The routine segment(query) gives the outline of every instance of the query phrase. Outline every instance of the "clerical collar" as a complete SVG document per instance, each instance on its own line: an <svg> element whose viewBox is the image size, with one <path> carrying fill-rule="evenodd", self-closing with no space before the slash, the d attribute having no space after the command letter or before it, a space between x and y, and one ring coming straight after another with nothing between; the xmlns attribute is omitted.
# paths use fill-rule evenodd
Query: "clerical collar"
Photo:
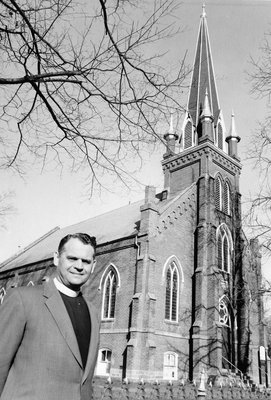
<svg viewBox="0 0 271 400"><path fill-rule="evenodd" d="M55 285L58 290L59 291L64 294L70 297L77 297L79 295L80 291L75 291L67 287L55 277L54 280L53 279Z"/></svg>

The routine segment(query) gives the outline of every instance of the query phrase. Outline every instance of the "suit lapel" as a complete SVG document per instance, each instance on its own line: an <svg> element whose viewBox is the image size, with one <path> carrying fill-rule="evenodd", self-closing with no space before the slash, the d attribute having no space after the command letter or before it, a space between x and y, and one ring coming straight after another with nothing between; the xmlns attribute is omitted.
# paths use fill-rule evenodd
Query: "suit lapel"
<svg viewBox="0 0 271 400"><path fill-rule="evenodd" d="M83 383L85 381L90 372L91 367L95 368L95 363L94 365L92 364L96 362L96 359L97 345L99 341L99 327L97 319L94 311L90 303L85 299L88 307L91 321L91 333L90 342L87 361L82 380Z"/></svg>
<svg viewBox="0 0 271 400"><path fill-rule="evenodd" d="M45 303L53 317L58 327L68 346L76 359L82 368L82 361L77 340L74 331L72 324L64 303L60 295L53 282L49 281L48 283L44 284L44 295L46 298Z"/></svg>

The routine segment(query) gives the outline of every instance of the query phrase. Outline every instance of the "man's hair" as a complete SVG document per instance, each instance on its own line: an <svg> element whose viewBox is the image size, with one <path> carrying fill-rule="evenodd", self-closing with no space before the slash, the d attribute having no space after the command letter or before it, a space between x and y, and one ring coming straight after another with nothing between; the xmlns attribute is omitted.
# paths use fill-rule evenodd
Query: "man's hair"
<svg viewBox="0 0 271 400"><path fill-rule="evenodd" d="M71 239L76 239L80 240L83 244L92 246L94 250L94 257L96 253L96 248L97 244L96 241L96 237L88 235L89 234L83 233L76 233L74 234L69 234L62 238L59 244L58 249L58 253L60 254L63 250L66 243Z"/></svg>

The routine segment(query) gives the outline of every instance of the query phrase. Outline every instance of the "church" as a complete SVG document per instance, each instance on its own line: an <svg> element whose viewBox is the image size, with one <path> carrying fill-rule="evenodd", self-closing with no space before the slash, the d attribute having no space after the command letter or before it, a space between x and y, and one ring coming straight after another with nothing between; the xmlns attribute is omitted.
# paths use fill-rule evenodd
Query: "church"
<svg viewBox="0 0 271 400"><path fill-rule="evenodd" d="M164 184L162 192L157 193L155 187L147 186L142 200L64 228L55 228L0 265L0 291L1 301L11 287L42 284L54 274L53 254L61 238L69 233L84 232L97 237L97 265L91 280L84 287L85 296L94 302L100 311L101 324L99 353L95 375L117 379L142 380L197 380L203 368L210 382L228 382L236 376L247 376L255 383L267 385L270 369L263 320L263 306L261 298L261 257L259 243L255 239L247 240L242 228L241 197L239 186L241 166L238 150L239 137L236 131L233 115L230 128L226 130L219 102L205 12L203 8L199 29L190 88L182 132L175 132L172 123L164 137L166 146L161 164L164 172Z"/></svg>

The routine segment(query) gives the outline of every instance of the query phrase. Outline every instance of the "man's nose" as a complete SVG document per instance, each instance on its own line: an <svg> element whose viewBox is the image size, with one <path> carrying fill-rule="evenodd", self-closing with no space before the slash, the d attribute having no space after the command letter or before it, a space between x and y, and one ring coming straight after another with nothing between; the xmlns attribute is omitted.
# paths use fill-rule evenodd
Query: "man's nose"
<svg viewBox="0 0 271 400"><path fill-rule="evenodd" d="M77 259L75 265L76 269L81 270L83 269L83 264L81 259Z"/></svg>

